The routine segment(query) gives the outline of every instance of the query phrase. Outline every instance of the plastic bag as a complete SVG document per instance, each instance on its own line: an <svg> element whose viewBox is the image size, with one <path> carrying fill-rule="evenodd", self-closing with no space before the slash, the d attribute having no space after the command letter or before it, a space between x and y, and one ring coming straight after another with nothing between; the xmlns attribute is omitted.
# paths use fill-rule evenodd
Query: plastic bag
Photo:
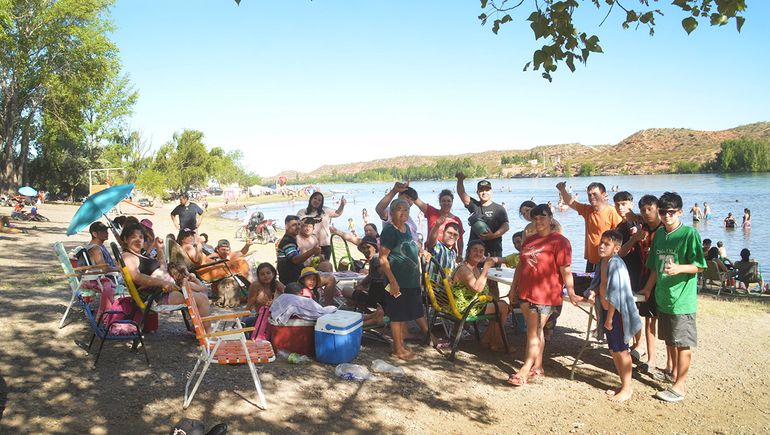
<svg viewBox="0 0 770 435"><path fill-rule="evenodd" d="M346 380L356 380L358 381L369 380L373 378L373 376L366 367L360 365L354 364L344 363L336 366L335 370L335 374L339 377Z"/></svg>
<svg viewBox="0 0 770 435"><path fill-rule="evenodd" d="M403 368L392 365L381 359L377 359L372 362L371 367L373 372L377 372L390 374L396 376L404 376L405 374Z"/></svg>

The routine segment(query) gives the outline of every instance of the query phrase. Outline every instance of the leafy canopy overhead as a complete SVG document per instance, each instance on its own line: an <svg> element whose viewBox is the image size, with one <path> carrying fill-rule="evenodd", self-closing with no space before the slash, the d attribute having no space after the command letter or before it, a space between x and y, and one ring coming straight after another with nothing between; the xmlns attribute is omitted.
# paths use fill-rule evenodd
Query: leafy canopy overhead
<svg viewBox="0 0 770 435"><path fill-rule="evenodd" d="M649 30L650 36L654 34L656 15L663 16L663 12L655 6L660 4L659 0L529 0L526 4L535 6L527 18L536 40L544 39L545 44L540 48L535 50L531 60L524 65L525 71L532 67L533 71L543 70L542 75L546 80L552 81L552 74L562 62L574 73L576 61L585 64L590 54L603 52L597 35L591 35L578 29L574 20L574 15L578 7L589 2L595 6L600 27L613 13L622 15L622 28L645 26ZM700 22L707 21L713 26L723 26L734 20L739 33L746 19L740 14L747 9L746 0L673 0L671 4L682 11L686 16L680 23L688 35L697 28ZM511 14L517 9L524 6L526 0L480 0L482 12L478 17L483 26L492 20L492 31L497 34L501 26L515 20ZM235 4L240 4L242 0L235 0Z"/></svg>
<svg viewBox="0 0 770 435"><path fill-rule="evenodd" d="M536 40L544 39L545 45L534 51L532 60L526 63L524 69L543 70L542 76L550 81L559 63L564 62L573 73L576 61L586 63L590 53L603 53L598 36L582 32L575 26L574 15L579 6L589 2L589 0L540 0L533 2L534 9L527 18ZM740 14L747 9L745 0L673 0L672 5L680 9L687 15L681 22L683 29L689 34L697 28L699 22L707 20L712 26L723 26L734 20L739 33L746 19ZM656 16L663 16L663 12L654 6L659 4L659 0L590 0L595 7L599 18L603 15L600 26L614 13L620 14L623 20L621 24L624 30L632 26L636 29L644 25L649 31L650 36L654 35L655 21ZM504 0L497 2L493 0L480 0L483 13L478 17L483 25L492 20L492 31L497 34L501 25L511 22L513 18L509 13L524 5L524 0ZM638 9L627 5L638 3Z"/></svg>

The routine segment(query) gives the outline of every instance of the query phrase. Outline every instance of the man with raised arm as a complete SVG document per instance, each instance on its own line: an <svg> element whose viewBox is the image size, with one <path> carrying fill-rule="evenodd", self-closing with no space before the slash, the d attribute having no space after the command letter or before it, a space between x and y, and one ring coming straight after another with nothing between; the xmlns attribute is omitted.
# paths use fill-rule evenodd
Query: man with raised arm
<svg viewBox="0 0 770 435"><path fill-rule="evenodd" d="M586 272L593 272L600 260L598 249L603 231L616 228L623 220L614 207L608 205L606 189L602 183L594 182L588 185L586 189L589 204L580 203L566 190L566 182L562 181L556 185L564 204L576 210L585 220L585 232L584 257L587 261Z"/></svg>
<svg viewBox="0 0 770 435"><path fill-rule="evenodd" d="M492 201L492 186L488 180L482 180L477 183L478 200L471 197L465 191L464 184L465 174L459 171L456 175L457 181L457 194L466 208L471 214L468 220L471 230L469 241L481 240L485 247L486 256L502 257L502 237L509 229L509 222L507 213L504 207Z"/></svg>
<svg viewBox="0 0 770 435"><path fill-rule="evenodd" d="M409 186L409 182L396 182L393 187L376 205L375 210L383 222L383 225L391 222L389 207L396 196L400 199L405 200L408 204L410 208L414 203L424 204L418 197L417 191ZM413 240L417 241L418 228L411 216L408 216L406 224L410 229Z"/></svg>

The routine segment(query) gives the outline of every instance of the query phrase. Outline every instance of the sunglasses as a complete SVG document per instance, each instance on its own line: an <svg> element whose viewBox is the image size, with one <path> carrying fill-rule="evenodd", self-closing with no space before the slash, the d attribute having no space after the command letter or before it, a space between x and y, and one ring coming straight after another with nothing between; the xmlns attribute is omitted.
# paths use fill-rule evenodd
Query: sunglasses
<svg viewBox="0 0 770 435"><path fill-rule="evenodd" d="M678 209L665 209L667 210L660 209L658 212L660 216L667 216L672 217L680 210Z"/></svg>

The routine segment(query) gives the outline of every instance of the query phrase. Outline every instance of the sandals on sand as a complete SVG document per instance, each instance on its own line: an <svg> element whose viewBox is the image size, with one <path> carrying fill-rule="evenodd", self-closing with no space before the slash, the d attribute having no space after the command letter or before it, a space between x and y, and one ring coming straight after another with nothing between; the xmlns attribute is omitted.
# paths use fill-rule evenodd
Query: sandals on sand
<svg viewBox="0 0 770 435"><path fill-rule="evenodd" d="M685 396L675 391L671 387L666 389L658 392L655 397L666 402L672 403L684 401Z"/></svg>
<svg viewBox="0 0 770 435"><path fill-rule="evenodd" d="M533 369L529 371L528 378L530 381L537 382L541 382L544 380L545 376L544 370L540 369Z"/></svg>
<svg viewBox="0 0 770 435"><path fill-rule="evenodd" d="M522 386L526 384L527 384L527 378L521 376L517 373L515 373L510 375L507 381L507 383L513 386Z"/></svg>

